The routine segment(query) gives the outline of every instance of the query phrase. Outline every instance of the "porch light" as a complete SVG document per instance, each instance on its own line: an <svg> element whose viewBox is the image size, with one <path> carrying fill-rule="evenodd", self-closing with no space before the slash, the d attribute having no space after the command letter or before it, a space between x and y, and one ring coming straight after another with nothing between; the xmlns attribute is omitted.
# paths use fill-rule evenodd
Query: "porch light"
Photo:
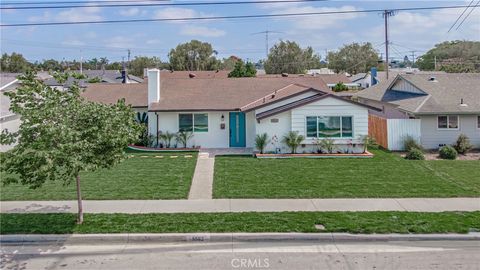
<svg viewBox="0 0 480 270"><path fill-rule="evenodd" d="M223 114L221 116L221 121L223 122L225 118Z"/></svg>

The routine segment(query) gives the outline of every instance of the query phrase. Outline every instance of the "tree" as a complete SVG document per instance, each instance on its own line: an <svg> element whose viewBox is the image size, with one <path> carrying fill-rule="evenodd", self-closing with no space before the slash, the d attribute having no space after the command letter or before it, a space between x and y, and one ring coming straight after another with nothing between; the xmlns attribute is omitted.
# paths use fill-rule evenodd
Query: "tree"
<svg viewBox="0 0 480 270"><path fill-rule="evenodd" d="M10 72L19 73L24 72L32 68L32 64L25 59L22 54L20 54L13 52L10 56L6 53L3 54L0 61L0 70L3 72Z"/></svg>
<svg viewBox="0 0 480 270"><path fill-rule="evenodd" d="M48 59L50 60L44 60L40 63L38 64L38 68L45 71L63 71L64 69L64 68L61 63L53 59Z"/></svg>
<svg viewBox="0 0 480 270"><path fill-rule="evenodd" d="M206 42L202 42L197 40L193 40L186 43L180 44L174 49L172 49L168 55L171 69L179 71L184 70L192 71L201 70L215 70L220 68L220 61L215 58L217 52L213 50L212 45Z"/></svg>
<svg viewBox="0 0 480 270"><path fill-rule="evenodd" d="M435 47L431 49L417 60L416 65L422 70L435 70L435 61L437 69L448 72L480 72L480 41L460 41L448 41L435 45Z"/></svg>
<svg viewBox="0 0 480 270"><path fill-rule="evenodd" d="M272 74L289 73L296 74L305 73L306 69L318 68L321 66L320 57L314 53L313 49L310 47L303 49L295 42L286 40L288 41L281 41L273 46L270 50L268 57L264 64L264 67L267 74Z"/></svg>
<svg viewBox="0 0 480 270"><path fill-rule="evenodd" d="M242 59L233 55L228 58L225 58L222 60L221 67L224 70L233 70L237 61L241 60Z"/></svg>
<svg viewBox="0 0 480 270"><path fill-rule="evenodd" d="M347 86L343 83L342 82L338 82L333 88L332 90L335 92L340 92L349 90Z"/></svg>
<svg viewBox="0 0 480 270"><path fill-rule="evenodd" d="M228 74L228 77L255 77L256 75L256 70L253 64L249 62L247 62L246 66L242 60L238 60L235 64L235 66L233 70Z"/></svg>
<svg viewBox="0 0 480 270"><path fill-rule="evenodd" d="M378 54L372 46L371 43L368 42L363 44L355 43L345 45L337 52L329 52L327 57L328 61L328 68L333 69L336 73L343 72L348 72L352 74L355 74L363 72L367 72L373 67L377 67L379 60Z"/></svg>
<svg viewBox="0 0 480 270"><path fill-rule="evenodd" d="M81 171L94 171L100 168L110 168L125 158L124 149L138 138L140 127L135 121L133 109L122 100L113 105L90 102L80 97L80 88L76 85L64 90L59 90L45 85L41 80L35 79L36 74L29 72L19 77L22 85L15 91L7 92L11 102L11 111L21 116L22 122L18 131L13 135L18 143L13 149L2 155L1 170L8 177L2 177L2 182L6 184L19 182L34 189L40 187L47 181L61 181L69 184L75 179L77 189L78 209L78 223L83 223L83 216L80 175Z"/></svg>
<svg viewBox="0 0 480 270"><path fill-rule="evenodd" d="M143 77L145 68L160 68L162 67L162 63L160 59L160 58L153 56L154 57L140 56L136 56L129 64L130 68L129 69L130 73L134 75Z"/></svg>

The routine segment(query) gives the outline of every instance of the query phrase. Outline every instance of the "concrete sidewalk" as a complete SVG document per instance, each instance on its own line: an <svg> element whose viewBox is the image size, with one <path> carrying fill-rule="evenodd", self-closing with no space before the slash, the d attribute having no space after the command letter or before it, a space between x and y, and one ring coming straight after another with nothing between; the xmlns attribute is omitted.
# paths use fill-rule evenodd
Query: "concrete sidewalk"
<svg viewBox="0 0 480 270"><path fill-rule="evenodd" d="M189 200L122 200L84 201L84 212L89 213L191 213L208 212L212 213L219 212L250 212L319 211L398 211L421 212L466 211L480 211L480 198L402 198L370 199L365 199L221 199ZM73 213L77 211L76 201L1 201L0 205L1 213Z"/></svg>

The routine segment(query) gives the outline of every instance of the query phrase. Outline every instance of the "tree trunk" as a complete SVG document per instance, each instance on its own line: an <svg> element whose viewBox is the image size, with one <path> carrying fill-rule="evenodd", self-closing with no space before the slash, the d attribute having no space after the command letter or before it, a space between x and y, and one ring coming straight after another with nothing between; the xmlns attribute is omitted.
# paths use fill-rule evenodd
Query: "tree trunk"
<svg viewBox="0 0 480 270"><path fill-rule="evenodd" d="M80 178L79 174L77 174L76 179L77 195L78 209L78 213L77 224L82 224L83 222L83 210L81 193L80 182Z"/></svg>

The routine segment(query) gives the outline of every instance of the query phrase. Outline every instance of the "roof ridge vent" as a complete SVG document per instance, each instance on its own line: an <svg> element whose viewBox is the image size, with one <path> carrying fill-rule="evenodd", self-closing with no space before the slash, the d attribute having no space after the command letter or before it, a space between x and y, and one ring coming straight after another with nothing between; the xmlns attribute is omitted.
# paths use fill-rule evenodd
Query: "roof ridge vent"
<svg viewBox="0 0 480 270"><path fill-rule="evenodd" d="M437 81L435 76L430 76L428 80L428 81L433 82L439 82Z"/></svg>

